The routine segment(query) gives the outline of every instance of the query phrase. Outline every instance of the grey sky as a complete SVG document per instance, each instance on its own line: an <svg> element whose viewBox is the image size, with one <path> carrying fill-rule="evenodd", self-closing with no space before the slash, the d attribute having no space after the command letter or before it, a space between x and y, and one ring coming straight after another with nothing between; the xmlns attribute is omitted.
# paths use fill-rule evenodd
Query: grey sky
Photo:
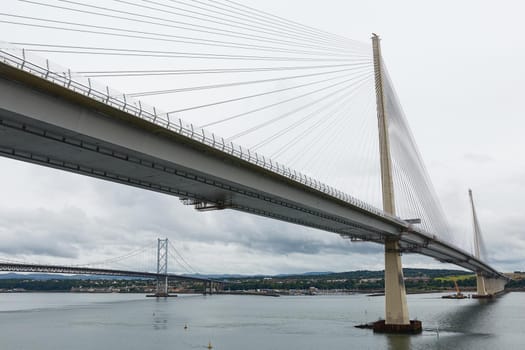
<svg viewBox="0 0 525 350"><path fill-rule="evenodd" d="M471 237L471 221L468 204L467 188L473 189L486 244L493 263L502 270L525 270L524 207L521 200L525 195L525 161L521 152L525 148L522 97L525 78L525 42L522 37L525 30L522 18L525 7L520 1L446 1L434 2L408 1L284 1L242 1L262 10L367 43L371 32L381 34L384 58L426 165L448 217L466 239ZM121 254L153 241L159 236L168 236L196 269L206 273L272 273L383 268L382 247L370 244L352 244L332 234L233 212L198 213L182 205L174 198L0 158L2 200L0 204L0 257L51 262L79 263ZM405 266L446 267L425 257L409 256L404 258ZM10 41L8 32L0 27L0 40ZM17 5L17 1L8 0L7 4Z"/></svg>

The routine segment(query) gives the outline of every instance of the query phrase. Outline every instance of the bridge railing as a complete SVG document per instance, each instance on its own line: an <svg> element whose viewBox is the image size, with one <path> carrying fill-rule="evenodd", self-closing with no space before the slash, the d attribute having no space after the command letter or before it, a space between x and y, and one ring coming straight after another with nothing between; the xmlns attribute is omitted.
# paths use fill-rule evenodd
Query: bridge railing
<svg viewBox="0 0 525 350"><path fill-rule="evenodd" d="M248 149L230 142L226 142L223 138L191 124L186 123L175 115L163 112L136 99L130 97L105 85L66 69L38 55L7 43L0 42L0 62L24 71L70 90L117 109L199 142L292 180L374 214L405 224L400 218L394 217L371 205L337 189L314 179Z"/></svg>

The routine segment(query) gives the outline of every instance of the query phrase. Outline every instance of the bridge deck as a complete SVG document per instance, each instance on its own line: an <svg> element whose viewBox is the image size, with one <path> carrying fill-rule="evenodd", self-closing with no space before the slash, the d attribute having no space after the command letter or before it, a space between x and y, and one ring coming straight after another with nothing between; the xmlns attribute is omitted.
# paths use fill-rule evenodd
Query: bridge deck
<svg viewBox="0 0 525 350"><path fill-rule="evenodd" d="M180 132L162 125L155 119L145 119L114 104L91 91L73 90L67 80L60 83L52 81L41 73L35 74L34 67L28 71L0 61L0 155L15 159L172 195L206 206L211 204L215 208L229 208L336 233L346 237L381 243L390 238L400 239L402 251L419 253L491 276L505 277L470 254L417 229L406 222L391 216L322 184L309 180L301 175L282 168L259 163L245 154L222 150L219 145L207 143L204 132L201 143L192 131L191 135L183 131L182 122Z"/></svg>
<svg viewBox="0 0 525 350"><path fill-rule="evenodd" d="M121 276L143 278L150 278L155 279L168 277L168 279L177 280L181 280L201 282L211 282L211 279L173 274L161 274L146 272L124 270L106 269L83 267L52 265L24 264L18 263L0 263L0 271L17 272L48 273L69 274L92 275L117 276Z"/></svg>

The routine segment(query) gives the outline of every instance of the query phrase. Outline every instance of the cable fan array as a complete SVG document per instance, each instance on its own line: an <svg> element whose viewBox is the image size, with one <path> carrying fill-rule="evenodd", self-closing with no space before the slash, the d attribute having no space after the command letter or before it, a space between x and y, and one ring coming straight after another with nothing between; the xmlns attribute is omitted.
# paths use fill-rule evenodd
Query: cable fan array
<svg viewBox="0 0 525 350"><path fill-rule="evenodd" d="M235 142L353 195L375 206L380 206L376 124L374 111L373 68L370 45L349 39L291 21L232 1L162 0L94 0L81 2L70 0L19 0L7 11L0 13L0 25L10 29L9 41L31 52L37 52L72 68L75 73L95 79L104 79L104 83L162 109L176 116L224 137L227 142Z"/></svg>
<svg viewBox="0 0 525 350"><path fill-rule="evenodd" d="M0 14L0 24L11 43L23 47L29 52L37 52L72 68L77 74L101 80L131 97L137 98L223 137L226 142L235 142L343 191L376 207L381 207L381 195L374 73L371 45L342 37L229 0L91 0L87 1L61 0L17 0ZM449 241L454 241L389 78L385 69L385 89L398 215L404 218L420 218L424 229ZM193 268L180 259L190 272Z"/></svg>
<svg viewBox="0 0 525 350"><path fill-rule="evenodd" d="M389 119L389 131L394 184L395 190L395 202L398 216L408 219L421 219L421 227L428 232L436 235L441 239L458 245L460 243L453 234L440 203L413 136L387 70L383 62L383 82L385 97L385 109Z"/></svg>

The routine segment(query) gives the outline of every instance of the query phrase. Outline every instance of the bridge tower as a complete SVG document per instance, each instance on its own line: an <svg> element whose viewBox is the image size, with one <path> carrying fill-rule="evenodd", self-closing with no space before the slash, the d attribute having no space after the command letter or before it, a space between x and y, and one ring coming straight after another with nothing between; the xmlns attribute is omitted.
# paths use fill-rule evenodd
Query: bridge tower
<svg viewBox="0 0 525 350"><path fill-rule="evenodd" d="M479 260L481 256L481 248L480 244L481 238L481 232L473 200L472 190L469 188L469 197L471 206L473 222L474 240L474 256ZM477 296L484 296L488 295L485 284L484 278L479 271L476 275L477 283Z"/></svg>
<svg viewBox="0 0 525 350"><path fill-rule="evenodd" d="M167 277L168 269L168 238L162 239L158 238L157 255L157 272L158 276L155 296L160 297L168 297L168 275Z"/></svg>
<svg viewBox="0 0 525 350"><path fill-rule="evenodd" d="M385 243L385 320L374 323L374 331L380 332L399 333L412 333L421 331L421 323L418 321L410 321L407 304L399 241L396 239L386 238ZM381 54L380 39L375 33L372 37L377 111L378 120L380 161L382 192L383 210L392 215L396 215L392 170L392 163L390 151L390 146L388 130L388 117L385 107L385 101L383 85L383 71Z"/></svg>
<svg viewBox="0 0 525 350"><path fill-rule="evenodd" d="M477 293L472 297L476 298L491 298L504 291L506 280L499 278L492 278L489 276L484 276L481 272L477 272L476 275ZM471 188L469 191L469 197L471 205L473 222L474 240L474 255L478 260L482 260L481 255L482 241L481 230L476 212Z"/></svg>

